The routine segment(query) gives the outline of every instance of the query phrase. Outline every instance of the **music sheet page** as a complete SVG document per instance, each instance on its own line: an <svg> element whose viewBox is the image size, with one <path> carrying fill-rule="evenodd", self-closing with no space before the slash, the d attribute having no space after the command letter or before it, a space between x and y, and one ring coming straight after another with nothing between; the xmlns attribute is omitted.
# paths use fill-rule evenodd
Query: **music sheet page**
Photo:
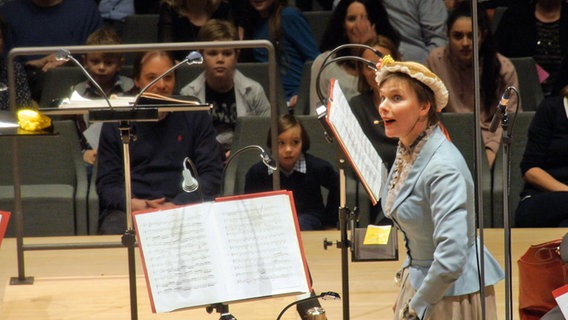
<svg viewBox="0 0 568 320"><path fill-rule="evenodd" d="M379 200L382 188L387 178L387 172L382 160L361 128L355 116L351 110L350 106L337 81L332 82L332 93L331 100L328 106L327 119L328 122L335 132L336 137L368 193L374 205Z"/></svg>

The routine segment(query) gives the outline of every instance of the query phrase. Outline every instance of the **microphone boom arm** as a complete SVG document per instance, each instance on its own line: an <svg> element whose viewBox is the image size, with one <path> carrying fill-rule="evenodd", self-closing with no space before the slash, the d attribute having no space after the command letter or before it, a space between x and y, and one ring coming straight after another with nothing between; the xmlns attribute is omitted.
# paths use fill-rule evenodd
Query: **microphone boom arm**
<svg viewBox="0 0 568 320"><path fill-rule="evenodd" d="M316 91L321 104L326 106L325 99L323 95L320 84L321 75L324 69L329 65L333 63L345 60L357 60L366 63L370 67L376 71L375 63L361 57L352 55L348 56L342 56L332 59L328 61L337 51L347 48L359 48L369 50L371 51L381 59L384 55L374 48L367 45L361 44L345 44L337 47L329 52L329 54L325 57L319 70L316 77Z"/></svg>
<svg viewBox="0 0 568 320"><path fill-rule="evenodd" d="M60 49L56 54L56 60L59 61L68 61L70 60L79 67L82 71L96 88L103 97L107 103L110 109L112 109L113 108L108 97L104 91L100 86L78 60L73 57L68 50L64 49Z"/></svg>

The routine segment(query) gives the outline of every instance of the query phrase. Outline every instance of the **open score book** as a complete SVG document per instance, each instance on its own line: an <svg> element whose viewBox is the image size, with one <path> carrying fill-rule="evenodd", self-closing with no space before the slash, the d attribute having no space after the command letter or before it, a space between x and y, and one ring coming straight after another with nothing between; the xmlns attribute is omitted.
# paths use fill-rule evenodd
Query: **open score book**
<svg viewBox="0 0 568 320"><path fill-rule="evenodd" d="M183 206L165 210L135 212L133 216L153 312L167 312L175 310L279 295L310 292L310 284L291 191L275 191L270 192L220 198L215 201Z"/></svg>

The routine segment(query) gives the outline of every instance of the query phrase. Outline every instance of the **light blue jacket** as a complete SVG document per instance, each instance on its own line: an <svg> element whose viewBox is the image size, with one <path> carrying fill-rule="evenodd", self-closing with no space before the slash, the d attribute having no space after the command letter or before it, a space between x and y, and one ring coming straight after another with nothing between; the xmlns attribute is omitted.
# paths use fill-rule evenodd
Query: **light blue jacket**
<svg viewBox="0 0 568 320"><path fill-rule="evenodd" d="M233 77L234 83L235 94L237 113L237 117L254 115L261 116L269 116L271 111L270 105L263 88L259 83L245 76L240 71L236 70ZM199 76L187 85L182 88L180 92L183 95L188 95L197 97L201 101L205 101L206 87L205 76L205 72L202 72Z"/></svg>
<svg viewBox="0 0 568 320"><path fill-rule="evenodd" d="M426 141L398 195L394 201L390 212L385 212L396 224L403 233L408 256L402 266L408 267L411 284L417 292L409 304L423 320L432 312L432 307L446 296L459 296L479 291L477 256L479 244L476 236L474 184L467 165L460 152L445 136L437 126ZM493 285L504 277L503 271L491 254L484 247L485 261L485 286ZM386 199L388 191L386 187L381 198ZM392 169L387 180L387 187L392 177Z"/></svg>

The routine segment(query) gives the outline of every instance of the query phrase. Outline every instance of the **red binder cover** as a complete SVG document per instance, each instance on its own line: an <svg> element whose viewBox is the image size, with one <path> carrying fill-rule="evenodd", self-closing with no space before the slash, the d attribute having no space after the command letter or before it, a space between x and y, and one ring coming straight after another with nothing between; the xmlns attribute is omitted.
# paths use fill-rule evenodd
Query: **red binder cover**
<svg viewBox="0 0 568 320"><path fill-rule="evenodd" d="M6 231L10 216L11 213L6 211L0 211L0 246L1 244L3 239Z"/></svg>

